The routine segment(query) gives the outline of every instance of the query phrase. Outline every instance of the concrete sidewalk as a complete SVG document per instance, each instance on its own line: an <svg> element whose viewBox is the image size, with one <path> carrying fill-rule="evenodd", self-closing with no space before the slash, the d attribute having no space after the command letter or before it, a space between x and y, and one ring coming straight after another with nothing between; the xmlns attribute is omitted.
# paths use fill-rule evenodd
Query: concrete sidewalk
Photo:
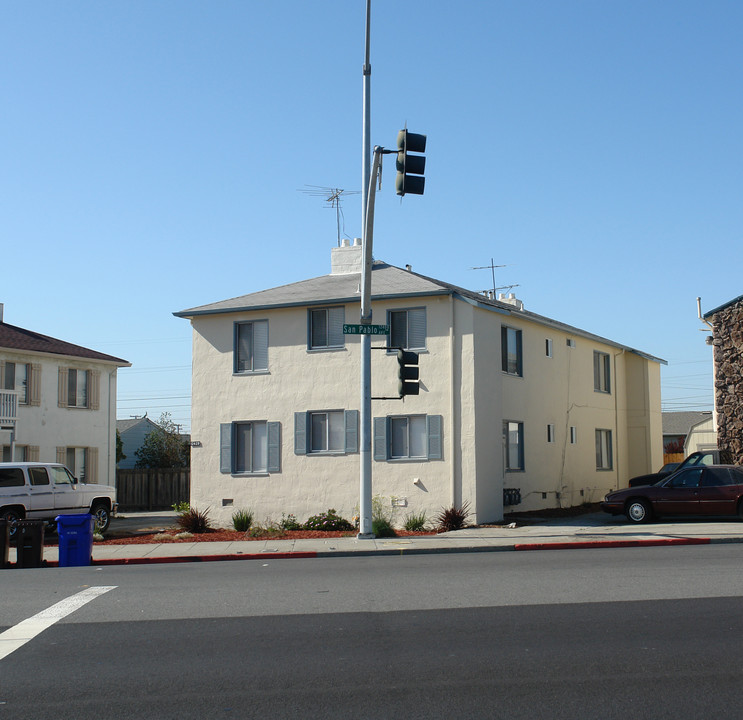
<svg viewBox="0 0 743 720"><path fill-rule="evenodd" d="M660 522L637 526L629 524L625 519L598 513L569 518L534 520L497 527L471 528L430 536L360 540L355 537L301 540L266 540L223 542L190 542L93 546L93 564L98 565L262 559L402 555L438 553L513 551L582 548L594 548L725 543L743 543L743 521L724 519L717 521L686 519L673 522ZM44 558L46 565L55 566L58 560L58 547L44 547ZM138 519L146 526L168 527L167 516L160 515L166 522L159 522L141 514ZM10 560L15 561L15 549L11 547Z"/></svg>

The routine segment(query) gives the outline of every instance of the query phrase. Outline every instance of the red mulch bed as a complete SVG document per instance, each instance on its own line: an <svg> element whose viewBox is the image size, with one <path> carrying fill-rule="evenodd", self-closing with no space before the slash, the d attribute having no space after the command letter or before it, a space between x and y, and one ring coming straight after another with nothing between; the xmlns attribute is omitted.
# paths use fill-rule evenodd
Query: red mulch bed
<svg viewBox="0 0 743 720"><path fill-rule="evenodd" d="M108 537L102 541L96 541L94 545L145 544L163 542L168 543L219 542L288 539L326 539L344 537L355 537L357 533L353 531L287 531L269 534L258 537L249 537L246 533L233 530L216 529L187 538L177 539L173 536L181 531L172 529L165 532L172 538L167 541L161 538L155 539L156 535L162 535L162 533L141 534L130 536ZM436 535L436 531L416 531L396 530L397 537ZM58 544L57 536L45 537L45 545L53 546Z"/></svg>

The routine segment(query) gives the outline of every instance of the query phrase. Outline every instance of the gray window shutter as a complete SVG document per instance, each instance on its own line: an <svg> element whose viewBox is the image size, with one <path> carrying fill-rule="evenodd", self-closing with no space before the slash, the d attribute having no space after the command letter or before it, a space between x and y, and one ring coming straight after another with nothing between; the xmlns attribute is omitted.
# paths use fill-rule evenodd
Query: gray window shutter
<svg viewBox="0 0 743 720"><path fill-rule="evenodd" d="M379 461L386 461L388 458L388 442L387 438L388 428L388 419L385 417L377 417L373 419L373 435L374 445L373 452L374 460Z"/></svg>
<svg viewBox="0 0 743 720"><path fill-rule="evenodd" d="M268 452L267 471L270 473L276 473L280 472L280 461L281 457L280 448L280 422L267 422L267 446Z"/></svg>
<svg viewBox="0 0 743 720"><path fill-rule="evenodd" d="M345 321L345 308L341 306L328 308L328 347L343 347L345 338L343 331L343 325Z"/></svg>
<svg viewBox="0 0 743 720"><path fill-rule="evenodd" d="M442 415L428 415L427 420L428 448L428 459L434 460L438 460L442 459L442 441L443 419Z"/></svg>
<svg viewBox="0 0 743 720"><path fill-rule="evenodd" d="M232 472L232 423L222 423L220 426L220 472L227 474Z"/></svg>
<svg viewBox="0 0 743 720"><path fill-rule="evenodd" d="M417 308L408 311L408 348L413 349L426 349L426 312L425 308Z"/></svg>
<svg viewBox="0 0 743 720"><path fill-rule="evenodd" d="M253 370L268 370L268 321L258 321L253 323Z"/></svg>
<svg viewBox="0 0 743 720"><path fill-rule="evenodd" d="M294 416L294 451L296 455L303 455L307 454L307 442L309 433L307 428L308 420L308 413L302 412L297 412Z"/></svg>
<svg viewBox="0 0 743 720"><path fill-rule="evenodd" d="M355 453L359 451L358 434L359 411L355 410L345 411L345 453Z"/></svg>

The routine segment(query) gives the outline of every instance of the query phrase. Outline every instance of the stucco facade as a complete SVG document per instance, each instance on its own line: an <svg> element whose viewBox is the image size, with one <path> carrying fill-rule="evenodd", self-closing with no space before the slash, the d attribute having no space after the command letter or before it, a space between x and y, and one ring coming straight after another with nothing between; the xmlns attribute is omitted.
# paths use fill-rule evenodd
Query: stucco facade
<svg viewBox="0 0 743 720"><path fill-rule="evenodd" d="M115 485L115 444L117 369L130 364L126 361L7 324L0 319L0 393L6 401L13 400L5 406L9 412L0 419L0 447L3 459L64 463L75 474L86 481Z"/></svg>
<svg viewBox="0 0 743 720"><path fill-rule="evenodd" d="M599 501L608 490L624 486L629 478L662 465L659 359L526 311L516 298L491 298L378 262L372 270L372 303L374 323L421 322L426 334L409 348L419 353L420 395L373 401L374 430L373 494L396 508L399 521L412 512L434 517L442 508L468 502L474 522L500 521L504 512L504 487L520 491L519 511ZM192 449L192 505L209 509L216 521L227 525L235 508L251 508L259 521L292 513L301 520L331 507L350 518L359 503L359 453L353 425L360 402L360 336L346 335L332 348L312 348L312 310L342 307L346 324L359 322L357 247L335 250L331 275L178 313L193 325L192 440L201 445ZM228 446L229 430L262 430L267 424L269 462L256 471L235 470L235 447ZM397 397L397 356L385 351L385 335L372 340L372 391L372 397ZM249 372L236 371L239 327L267 330L267 367ZM339 415L344 411L346 447L314 452L303 444L316 427L303 424L305 415L321 423ZM596 391L595 371L608 386ZM597 458L598 437L604 442L602 459Z"/></svg>

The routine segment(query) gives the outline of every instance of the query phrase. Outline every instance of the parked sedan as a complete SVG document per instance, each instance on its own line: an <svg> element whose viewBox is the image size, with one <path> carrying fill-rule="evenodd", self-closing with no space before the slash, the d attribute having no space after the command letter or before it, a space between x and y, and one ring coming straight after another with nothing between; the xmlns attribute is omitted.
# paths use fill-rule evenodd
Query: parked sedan
<svg viewBox="0 0 743 720"><path fill-rule="evenodd" d="M654 485L633 487L609 493L601 504L602 510L613 515L625 514L631 523L641 523L666 515L712 516L735 515L743 518L743 467L727 465L700 465L681 469Z"/></svg>

